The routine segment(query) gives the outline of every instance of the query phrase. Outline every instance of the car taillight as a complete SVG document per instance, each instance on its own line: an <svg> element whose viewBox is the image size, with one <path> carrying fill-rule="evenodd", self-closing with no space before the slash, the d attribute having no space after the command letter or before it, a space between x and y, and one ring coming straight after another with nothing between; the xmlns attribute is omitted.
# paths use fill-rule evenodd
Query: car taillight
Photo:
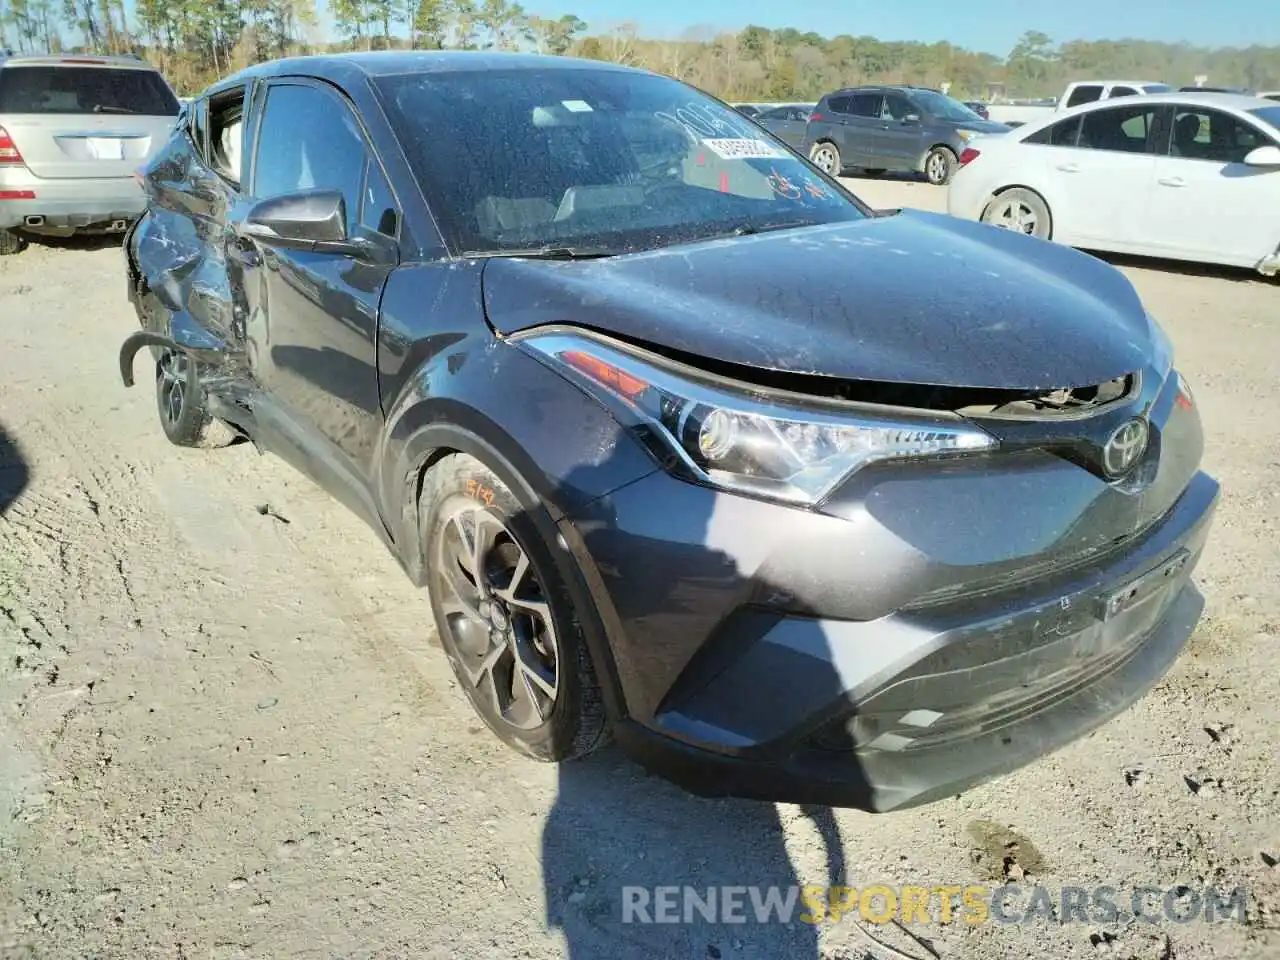
<svg viewBox="0 0 1280 960"><path fill-rule="evenodd" d="M36 195L34 191L26 190L0 190L0 200L32 200L36 199Z"/></svg>
<svg viewBox="0 0 1280 960"><path fill-rule="evenodd" d="M959 165L962 167L967 165L977 159L980 155L980 151L971 147L963 149L959 157Z"/></svg>
<svg viewBox="0 0 1280 960"><path fill-rule="evenodd" d="M0 165L19 165L25 163L16 145L4 128L0 126Z"/></svg>
<svg viewBox="0 0 1280 960"><path fill-rule="evenodd" d="M823 121L825 118L821 113L814 111L816 112L811 113L808 119L810 123Z"/></svg>

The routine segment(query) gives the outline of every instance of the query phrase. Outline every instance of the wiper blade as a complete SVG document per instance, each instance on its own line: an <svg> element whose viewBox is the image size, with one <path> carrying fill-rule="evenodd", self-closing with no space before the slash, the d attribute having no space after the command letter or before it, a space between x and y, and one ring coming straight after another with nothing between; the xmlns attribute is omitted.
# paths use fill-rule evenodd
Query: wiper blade
<svg viewBox="0 0 1280 960"><path fill-rule="evenodd" d="M492 257L558 260L582 260L604 258L615 256L615 252L600 248L548 247L501 249L485 251L468 251L460 255L466 258L487 258Z"/></svg>
<svg viewBox="0 0 1280 960"><path fill-rule="evenodd" d="M94 106L92 113L113 113L133 115L138 113L138 111L123 107L112 105L98 104Z"/></svg>
<svg viewBox="0 0 1280 960"><path fill-rule="evenodd" d="M817 225L814 221L806 219L766 225L744 224L734 229L723 236L746 236L788 229L792 229Z"/></svg>

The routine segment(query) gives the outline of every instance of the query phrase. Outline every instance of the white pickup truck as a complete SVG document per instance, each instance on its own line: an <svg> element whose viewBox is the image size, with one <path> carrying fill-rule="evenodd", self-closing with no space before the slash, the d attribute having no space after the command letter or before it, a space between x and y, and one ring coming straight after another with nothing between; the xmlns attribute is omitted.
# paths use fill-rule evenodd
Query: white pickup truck
<svg viewBox="0 0 1280 960"><path fill-rule="evenodd" d="M1170 92L1175 88L1162 82L1150 81L1115 80L1095 80L1070 83L1057 103L1056 109L1060 111L1091 102L1117 97Z"/></svg>

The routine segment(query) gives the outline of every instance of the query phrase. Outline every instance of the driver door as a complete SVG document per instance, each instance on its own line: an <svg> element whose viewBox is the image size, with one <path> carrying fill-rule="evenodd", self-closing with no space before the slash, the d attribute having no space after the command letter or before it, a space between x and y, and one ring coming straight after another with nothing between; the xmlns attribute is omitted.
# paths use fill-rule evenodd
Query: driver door
<svg viewBox="0 0 1280 960"><path fill-rule="evenodd" d="M380 300L387 278L397 264L400 209L381 164L349 102L332 88L313 81L289 79L271 82L264 89L251 164L247 203L238 211L241 222L230 225L237 236L230 255L243 266L248 314L246 333L250 366L265 397L262 412L273 422L265 424L284 448L276 451L315 477L336 495L350 503L347 488L367 478L382 420L376 361L376 339ZM239 229L255 202L310 190L337 190L343 195L348 238L370 240L363 255L291 248Z"/></svg>

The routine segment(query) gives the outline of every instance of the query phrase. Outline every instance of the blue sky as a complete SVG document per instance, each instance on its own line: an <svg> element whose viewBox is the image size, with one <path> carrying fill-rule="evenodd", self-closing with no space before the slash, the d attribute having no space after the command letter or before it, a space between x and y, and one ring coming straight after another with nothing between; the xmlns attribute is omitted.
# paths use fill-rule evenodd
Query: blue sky
<svg viewBox="0 0 1280 960"><path fill-rule="evenodd" d="M1211 4L1202 0L1070 0L1060 3L1005 0L900 0L895 4L879 0L792 0L768 5L739 0L599 0L523 0L527 13L554 17L571 11L595 29L619 20L636 20L647 35L675 36L696 25L735 30L751 22L773 28L789 26L829 36L844 33L872 35L885 40L943 41L1004 56L1026 29L1042 30L1055 40L1136 38L1212 46L1280 45L1280 9L1274 0L1223 0Z"/></svg>

